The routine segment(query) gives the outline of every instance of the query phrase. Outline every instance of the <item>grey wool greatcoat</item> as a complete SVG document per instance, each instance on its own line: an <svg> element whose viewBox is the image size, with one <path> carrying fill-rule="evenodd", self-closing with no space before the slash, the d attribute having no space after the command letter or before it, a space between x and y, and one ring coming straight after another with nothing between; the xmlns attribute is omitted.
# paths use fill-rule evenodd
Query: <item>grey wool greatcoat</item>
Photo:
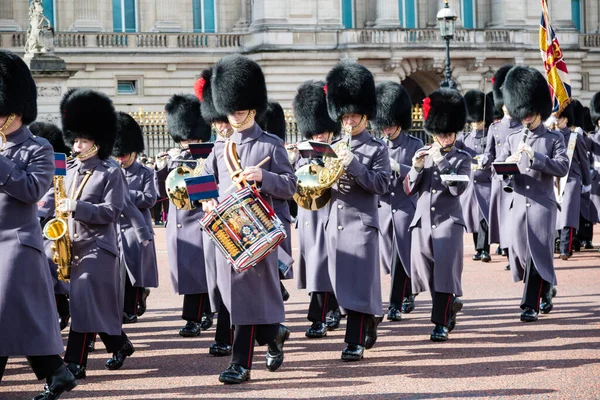
<svg viewBox="0 0 600 400"><path fill-rule="evenodd" d="M117 220L125 205L125 182L121 168L107 160L100 160L96 155L84 161L77 160L68 168L65 187L69 198L74 187L77 192L87 170L93 172L77 200L76 208L69 219L69 231L72 242L72 266L70 288L71 328L78 332L104 332L111 335L121 334L122 315L121 277L117 230Z"/></svg>
<svg viewBox="0 0 600 400"><path fill-rule="evenodd" d="M291 257L292 257L291 225L292 217L290 213L288 201L286 200L276 198L272 198L274 211L281 221L283 223L287 236L284 240L280 245L283 250ZM286 275L282 279L293 279L293 265L288 271Z"/></svg>
<svg viewBox="0 0 600 400"><path fill-rule="evenodd" d="M403 181L411 169L412 159L417 150L423 146L423 141L402 131L399 136L388 143L389 156L400 164L400 173L392 172L392 176L389 191L380 197L380 207L378 211L381 234L380 239L380 249L382 265L386 274L390 273L396 254L398 254L406 274L410 277L411 238L408 227L413 218L416 207L417 196L407 196L403 189Z"/></svg>
<svg viewBox="0 0 600 400"><path fill-rule="evenodd" d="M298 237L299 255L297 273L297 285L298 289L306 289L308 293L317 292L333 292L333 288L329 274L328 265L328 256L325 227L329 216L331 206L330 202L320 209L312 211L298 206L298 213L296 221L296 227L298 231ZM296 170L309 163L309 160L300 157L296 164Z"/></svg>
<svg viewBox="0 0 600 400"><path fill-rule="evenodd" d="M49 269L51 274L54 287L54 294L67 295L69 294L69 284L70 283L58 280L57 266L53 261L53 252L51 247L54 242L43 237L43 239L46 257L47 255ZM38 217L42 227L55 216L54 186L52 185L41 200L38 203Z"/></svg>
<svg viewBox="0 0 600 400"><path fill-rule="evenodd" d="M479 230L480 221L481 215L489 224L489 216L491 192L492 180L492 174L491 165L484 168L471 172L471 180L465 192L460 197L461 204L467 232L471 233ZM472 158L483 155L486 147L487 139L487 134L482 130L477 130L473 129L468 135L462 134L457 138L455 146L460 149L470 154Z"/></svg>
<svg viewBox="0 0 600 400"><path fill-rule="evenodd" d="M181 295L207 293L208 289L206 271L206 263L204 251L205 243L205 238L198 222L205 216L202 208L198 207L193 210L178 210L170 200L166 228L168 260L171 280L174 292ZM195 169L195 163L184 163L170 160L168 164L169 171L183 164ZM186 150L182 150L179 158L192 160L190 153Z"/></svg>
<svg viewBox="0 0 600 400"><path fill-rule="evenodd" d="M217 282L222 301L230 312L232 325L272 324L284 322L285 314L279 279L277 250L275 250L255 266L241 273L236 273L219 250L217 253ZM230 139L236 144L236 148L242 168L255 166L268 156L271 159L261 166L264 179L257 186L263 199L271 205L273 196L282 199L291 199L296 190L297 180L282 141L277 137L264 131L255 123L252 127L240 132L234 132ZM214 174L218 184L220 202L231 194L225 192L233 183L224 160L224 141L217 141L205 165L205 173Z"/></svg>
<svg viewBox="0 0 600 400"><path fill-rule="evenodd" d="M335 294L342 312L353 311L378 316L382 315L382 304L380 274L378 202L380 196L388 192L391 178L391 171L388 148L382 142L372 137L366 129L351 138L351 150L355 156L337 183L332 187L331 210L326 229L329 263L329 273Z"/></svg>
<svg viewBox="0 0 600 400"><path fill-rule="evenodd" d="M463 296L461 280L463 267L463 237L465 225L459 196L464 193L468 186L468 182L443 183L440 175L454 173L458 175L469 175L471 170L471 156L466 152L453 147L439 164L435 164L430 156L426 156L424 167L419 173L413 166L408 175L408 191L419 195L416 211L410 226L412 239L411 266L413 292L418 293L426 291L452 294ZM426 146L423 150L430 148Z"/></svg>
<svg viewBox="0 0 600 400"><path fill-rule="evenodd" d="M589 220L594 224L600 222L600 129L594 133L590 133L587 140L587 145L591 155L590 166L591 181L592 187L590 194L590 207Z"/></svg>
<svg viewBox="0 0 600 400"><path fill-rule="evenodd" d="M575 149L569 169L568 177L565 185L562 191L562 201L557 220L556 229L561 229L568 227L579 229L580 214L582 205L581 197L582 191L582 185L591 185L589 158L587 152L587 147L583 136L578 135L575 144ZM569 146L568 145L571 132L567 127L559 131L563 135L565 147Z"/></svg>
<svg viewBox="0 0 600 400"><path fill-rule="evenodd" d="M507 214L512 195L503 191L504 184L503 176L498 175L493 172L492 176L490 204L488 225L489 227L489 243L499 243L502 248L508 248L510 243L510 237L508 233ZM493 170L492 164L505 146L505 141L510 134L520 131L522 127L521 123L505 115L501 121L492 123L489 128L487 142L482 164L484 168L491 167Z"/></svg>
<svg viewBox="0 0 600 400"><path fill-rule="evenodd" d="M59 328L53 286L44 249L40 224L37 214L37 204L51 186L54 173L54 158L52 146L44 139L33 136L28 128L24 126L7 136L6 146L0 153L0 251L2 258L0 265L0 356L24 356L60 354L63 350L63 344Z"/></svg>
<svg viewBox="0 0 600 400"><path fill-rule="evenodd" d="M129 278L134 287L158 287L158 270L154 240L150 240L146 247L141 244L136 233L136 227L123 212L119 220L124 257ZM142 214L144 227L153 235L152 219L150 211L156 202L157 196L154 171L134 161L129 167L123 170L128 188L128 194L132 203Z"/></svg>
<svg viewBox="0 0 600 400"><path fill-rule="evenodd" d="M522 155L519 165L520 174L515 175L513 183L513 197L509 209L509 223L510 235L516 239L511 241L509 257L514 282L523 280L528 260L531 256L536 269L542 278L553 285L557 283L554 269L553 256L555 237L554 227L559 207L554 192L554 178L565 176L569 169L563 135L557 132L549 130L541 123L537 128L529 133L526 143L531 146L534 152L534 159L530 160L526 153ZM519 144L523 139L523 132L511 134L507 140L507 145L498 156L498 161L503 161L517 151Z"/></svg>

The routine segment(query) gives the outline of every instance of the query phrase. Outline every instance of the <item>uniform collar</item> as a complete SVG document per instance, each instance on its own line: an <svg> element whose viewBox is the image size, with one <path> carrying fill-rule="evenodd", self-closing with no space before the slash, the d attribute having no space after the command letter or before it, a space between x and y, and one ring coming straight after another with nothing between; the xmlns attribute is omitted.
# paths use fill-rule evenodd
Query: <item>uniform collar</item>
<svg viewBox="0 0 600 400"><path fill-rule="evenodd" d="M506 127L511 128L515 128L521 125L522 124L518 121L513 119L509 116L505 114L502 119L500 123Z"/></svg>
<svg viewBox="0 0 600 400"><path fill-rule="evenodd" d="M131 174L136 174L141 167L141 165L136 159L129 167L125 168L126 173Z"/></svg>
<svg viewBox="0 0 600 400"><path fill-rule="evenodd" d="M6 136L6 144L5 149L7 149L20 144L24 142L33 136L29 130L24 124L19 129Z"/></svg>
<svg viewBox="0 0 600 400"><path fill-rule="evenodd" d="M539 136L545 134L548 130L544 124L542 123L541 123L534 129L529 131L534 135ZM566 129L570 134L570 130L569 132L567 127Z"/></svg>
<svg viewBox="0 0 600 400"><path fill-rule="evenodd" d="M363 144L369 139L371 138L371 136L369 132L365 129L362 132L357 135L352 137L351 142L351 148L354 148L359 146Z"/></svg>
<svg viewBox="0 0 600 400"><path fill-rule="evenodd" d="M392 148L394 148L402 146L408 141L408 134L403 131L401 131L399 135L395 139L390 141L392 144Z"/></svg>
<svg viewBox="0 0 600 400"><path fill-rule="evenodd" d="M255 122L253 126L245 130L239 132L235 130L231 137L232 142L238 144L250 142L255 140L265 132L260 128L256 122Z"/></svg>
<svg viewBox="0 0 600 400"><path fill-rule="evenodd" d="M78 159L77 158L76 162L78 165L78 171L80 172L84 172L86 171L95 169L101 162L101 161L97 155L94 155L94 156L86 160L82 161Z"/></svg>
<svg viewBox="0 0 600 400"><path fill-rule="evenodd" d="M475 138L481 138L485 136L484 134L484 130L482 129L475 129L473 128L471 132L471 135Z"/></svg>

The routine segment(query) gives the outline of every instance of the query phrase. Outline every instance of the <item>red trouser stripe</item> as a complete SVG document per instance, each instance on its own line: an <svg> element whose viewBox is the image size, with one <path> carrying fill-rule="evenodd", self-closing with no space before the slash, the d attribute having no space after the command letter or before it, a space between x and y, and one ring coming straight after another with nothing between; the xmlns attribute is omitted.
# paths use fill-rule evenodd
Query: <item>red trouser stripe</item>
<svg viewBox="0 0 600 400"><path fill-rule="evenodd" d="M202 295L201 295L199 307L198 311L197 320L198 321L200 321L201 313L202 309L202 305L204 296Z"/></svg>
<svg viewBox="0 0 600 400"><path fill-rule="evenodd" d="M252 324L250 339L248 357L248 361L247 366L248 370L251 366L252 364L252 354L254 342L254 332L255 328Z"/></svg>
<svg viewBox="0 0 600 400"><path fill-rule="evenodd" d="M406 296L406 288L408 281L408 277L405 277L404 284L404 286L402 296L403 300Z"/></svg>
<svg viewBox="0 0 600 400"><path fill-rule="evenodd" d="M574 228L569 228L569 236L568 249L569 255L572 251L573 237Z"/></svg>
<svg viewBox="0 0 600 400"><path fill-rule="evenodd" d="M79 365L83 365L83 359L84 357L87 344L87 333L85 333L83 342Z"/></svg>
<svg viewBox="0 0 600 400"><path fill-rule="evenodd" d="M322 313L322 317L321 321L325 321L326 310L327 308L328 292L325 292L324 302L323 304Z"/></svg>
<svg viewBox="0 0 600 400"><path fill-rule="evenodd" d="M134 310L134 315L138 316L137 315L137 308L139 297L139 288L135 288L136 290L136 296Z"/></svg>
<svg viewBox="0 0 600 400"><path fill-rule="evenodd" d="M448 295L448 300L447 305L445 310L444 319L444 326L448 326L447 322L447 318L450 305L452 297L452 295Z"/></svg>
<svg viewBox="0 0 600 400"><path fill-rule="evenodd" d="M538 295L538 298L536 304L536 311L540 311L539 310L540 301L544 282L542 278L541 280L540 287Z"/></svg>
<svg viewBox="0 0 600 400"><path fill-rule="evenodd" d="M365 344L364 343L363 327L364 323L364 314L362 314L361 318L360 331L360 335L361 345Z"/></svg>

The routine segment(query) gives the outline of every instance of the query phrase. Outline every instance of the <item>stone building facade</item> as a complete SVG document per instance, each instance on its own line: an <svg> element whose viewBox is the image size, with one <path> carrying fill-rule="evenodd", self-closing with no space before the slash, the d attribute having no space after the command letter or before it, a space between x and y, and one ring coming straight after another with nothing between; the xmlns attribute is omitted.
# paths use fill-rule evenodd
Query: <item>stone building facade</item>
<svg viewBox="0 0 600 400"><path fill-rule="evenodd" d="M333 65L343 59L356 60L369 68L378 80L392 80L404 83L416 104L439 86L445 61L444 45L436 25L435 15L444 4L443 0L74 0L43 0L46 14L55 26L56 55L65 59L69 73L63 86L43 90L54 93L73 87L88 87L100 90L110 95L119 110L133 112L141 107L148 111L161 111L172 93L190 92L202 69L211 65L224 55L236 52L246 54L261 64L266 74L269 96L289 109L298 84L308 79L323 79ZM451 44L452 74L460 90L478 89L491 90L491 77L497 68L507 63L526 64L542 69L538 40L540 0L450 0L450 5L459 15L457 34ZM600 5L598 0L549 0L551 19L563 48L575 97L587 102L600 87ZM0 0L0 46L22 54L28 22L28 0ZM41 118L57 119L58 104L45 104Z"/></svg>

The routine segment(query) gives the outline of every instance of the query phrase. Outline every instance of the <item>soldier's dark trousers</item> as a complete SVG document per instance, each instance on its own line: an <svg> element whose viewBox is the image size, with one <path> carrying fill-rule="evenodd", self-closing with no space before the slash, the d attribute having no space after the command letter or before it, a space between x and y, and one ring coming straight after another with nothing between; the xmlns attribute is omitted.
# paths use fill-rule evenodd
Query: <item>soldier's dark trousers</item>
<svg viewBox="0 0 600 400"><path fill-rule="evenodd" d="M95 337L96 333L85 333L77 332L72 329L70 329L69 334L66 351L65 350L64 361L67 363L73 363L85 366L87 365L89 347L89 343ZM109 335L106 333L98 333L107 350L107 353L115 353L125 345L128 339L126 334L122 331L120 335Z"/></svg>
<svg viewBox="0 0 600 400"><path fill-rule="evenodd" d="M70 315L69 303L68 296L65 294L56 294L55 297L57 307L57 311L60 317L65 317L69 315Z"/></svg>
<svg viewBox="0 0 600 400"><path fill-rule="evenodd" d="M225 306L222 301L218 313L215 336L215 342L223 344L232 345L233 341L233 331L230 322L230 314Z"/></svg>
<svg viewBox="0 0 600 400"><path fill-rule="evenodd" d="M573 250L573 241L575 234L575 228L565 227L560 230L560 254L571 254Z"/></svg>
<svg viewBox="0 0 600 400"><path fill-rule="evenodd" d="M144 288L138 287L133 287L130 279L128 274L126 272L126 279L124 297L124 307L123 311L128 314L133 315L137 315L137 306L139 302L144 291Z"/></svg>
<svg viewBox="0 0 600 400"><path fill-rule="evenodd" d="M344 343L364 346L367 328L376 324L376 318L372 315L349 310L347 310L347 322Z"/></svg>
<svg viewBox="0 0 600 400"><path fill-rule="evenodd" d="M389 308L401 309L403 299L413 294L412 293L411 280L406 273L398 254L396 253L391 269L391 288L389 304Z"/></svg>
<svg viewBox="0 0 600 400"><path fill-rule="evenodd" d="M331 292L311 292L310 296L310 300L307 319L312 322L321 322L325 323L327 314L329 311L333 311L339 308L335 294Z"/></svg>
<svg viewBox="0 0 600 400"><path fill-rule="evenodd" d="M261 346L274 341L278 332L280 324L270 324L266 325L236 325L234 328L231 363L238 364L247 369L251 369L255 341Z"/></svg>
<svg viewBox="0 0 600 400"><path fill-rule="evenodd" d="M528 307L533 309L539 313L540 299L542 295L550 290L552 285L548 282L542 279L534 265L533 260L529 260L527 266L524 279L525 285L521 305L521 309L524 309Z"/></svg>
<svg viewBox="0 0 600 400"><path fill-rule="evenodd" d="M52 375L59 368L63 365L63 362L59 355L44 355L42 356L27 356L27 361L34 372L38 380L46 379ZM8 356L0 356L0 381L1 383L5 368L8 360Z"/></svg>
<svg viewBox="0 0 600 400"><path fill-rule="evenodd" d="M442 325L448 327L452 319L452 306L455 298L454 294L443 293L439 292L434 292L432 295L432 307L431 322L437 325Z"/></svg>
<svg viewBox="0 0 600 400"><path fill-rule="evenodd" d="M577 232L577 238L582 241L592 241L593 239L593 224L588 220L581 216L580 217L579 225L579 229Z"/></svg>
<svg viewBox="0 0 600 400"><path fill-rule="evenodd" d="M480 221L478 230L477 234L477 238L475 242L475 246L477 251L484 251L488 253L490 252L489 235L489 227L480 210Z"/></svg>
<svg viewBox="0 0 600 400"><path fill-rule="evenodd" d="M191 321L199 323L202 319L203 315L211 313L211 307L209 298L208 293L202 293L200 294L188 294L184 295L182 318L187 321Z"/></svg>

